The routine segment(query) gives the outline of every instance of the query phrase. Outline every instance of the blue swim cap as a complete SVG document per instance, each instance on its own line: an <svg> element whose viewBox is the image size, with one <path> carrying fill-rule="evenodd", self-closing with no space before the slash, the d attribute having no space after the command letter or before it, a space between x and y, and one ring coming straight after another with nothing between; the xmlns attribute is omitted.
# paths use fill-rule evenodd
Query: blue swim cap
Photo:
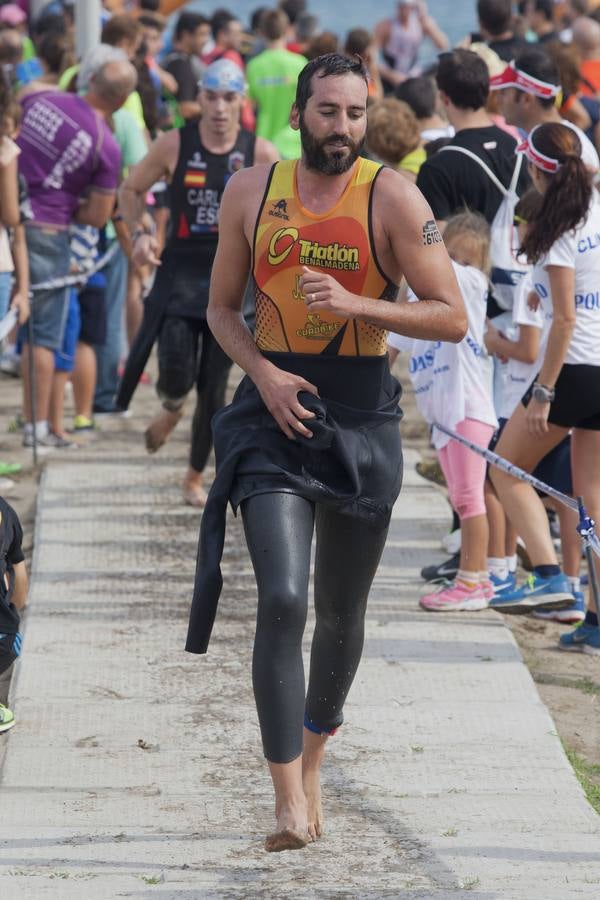
<svg viewBox="0 0 600 900"><path fill-rule="evenodd" d="M244 74L241 70L235 63L228 59L219 59L208 66L198 84L199 88L216 91L233 92L242 94L245 93L246 86Z"/></svg>

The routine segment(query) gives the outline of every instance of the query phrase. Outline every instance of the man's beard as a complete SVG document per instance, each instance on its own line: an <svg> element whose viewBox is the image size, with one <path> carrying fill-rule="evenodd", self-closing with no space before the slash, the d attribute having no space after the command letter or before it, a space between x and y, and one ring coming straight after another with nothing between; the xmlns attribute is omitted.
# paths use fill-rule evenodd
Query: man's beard
<svg viewBox="0 0 600 900"><path fill-rule="evenodd" d="M359 142L354 142L348 136L332 134L321 140L316 139L305 123L304 118L301 114L299 121L304 163L308 169L314 170L326 175L339 175L348 171L353 165L360 154L365 142L365 137ZM347 155L334 150L328 154L326 150L328 144L338 141L350 151ZM342 145L338 149L342 151Z"/></svg>

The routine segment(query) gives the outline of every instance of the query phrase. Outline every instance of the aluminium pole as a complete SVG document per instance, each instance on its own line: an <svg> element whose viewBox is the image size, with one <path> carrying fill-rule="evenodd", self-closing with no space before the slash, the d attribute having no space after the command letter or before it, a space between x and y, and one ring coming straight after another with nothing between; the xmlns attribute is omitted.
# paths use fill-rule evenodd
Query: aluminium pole
<svg viewBox="0 0 600 900"><path fill-rule="evenodd" d="M101 0L76 0L75 10L76 51L79 59L81 59L93 48L100 42L101 22L101 13L102 11Z"/></svg>

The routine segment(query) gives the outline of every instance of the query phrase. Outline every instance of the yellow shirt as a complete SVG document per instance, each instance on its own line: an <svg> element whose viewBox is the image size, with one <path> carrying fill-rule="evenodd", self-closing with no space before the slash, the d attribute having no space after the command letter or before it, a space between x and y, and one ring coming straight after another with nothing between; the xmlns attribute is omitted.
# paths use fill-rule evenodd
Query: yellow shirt
<svg viewBox="0 0 600 900"><path fill-rule="evenodd" d="M386 353L387 331L377 326L354 319L347 319L323 310L310 312L300 286L304 266L331 275L348 291L364 297L395 300L398 289L379 267L372 235L371 211L373 187L383 166L360 157L354 165L353 174L342 196L334 207L321 214L316 214L302 206L297 189L297 161L289 160L274 164L257 222L254 239L253 272L256 285L256 344L264 351L351 356L380 356Z"/></svg>
<svg viewBox="0 0 600 900"><path fill-rule="evenodd" d="M426 160L426 152L423 147L419 147L405 156L398 165L398 169L407 171L415 175L418 175L420 168Z"/></svg>

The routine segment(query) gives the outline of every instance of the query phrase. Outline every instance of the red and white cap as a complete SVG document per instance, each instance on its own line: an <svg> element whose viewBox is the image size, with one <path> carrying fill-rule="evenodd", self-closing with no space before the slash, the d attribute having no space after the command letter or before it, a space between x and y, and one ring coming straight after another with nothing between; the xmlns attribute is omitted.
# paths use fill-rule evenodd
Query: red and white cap
<svg viewBox="0 0 600 900"><path fill-rule="evenodd" d="M490 79L490 90L497 90L512 87L533 95L542 99L551 99L557 96L561 90L561 86L547 82L542 81L516 68L514 60L506 67L502 73Z"/></svg>
<svg viewBox="0 0 600 900"><path fill-rule="evenodd" d="M533 143L533 138L536 131L539 126L536 126L522 143L517 146L516 152L524 154L528 160L540 170L549 174L554 174L560 169L562 164L559 160L546 156L536 149Z"/></svg>

